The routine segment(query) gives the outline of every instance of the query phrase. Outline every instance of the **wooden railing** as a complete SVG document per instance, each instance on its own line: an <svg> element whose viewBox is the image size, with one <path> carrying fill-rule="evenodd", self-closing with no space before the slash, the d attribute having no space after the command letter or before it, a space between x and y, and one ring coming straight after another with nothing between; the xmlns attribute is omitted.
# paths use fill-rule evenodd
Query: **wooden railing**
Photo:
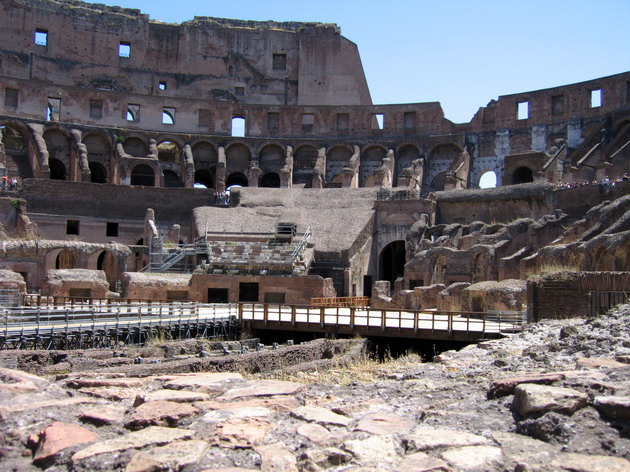
<svg viewBox="0 0 630 472"><path fill-rule="evenodd" d="M367 307L369 304L369 297L327 297L323 298L310 298L310 305L314 306L333 307Z"/></svg>

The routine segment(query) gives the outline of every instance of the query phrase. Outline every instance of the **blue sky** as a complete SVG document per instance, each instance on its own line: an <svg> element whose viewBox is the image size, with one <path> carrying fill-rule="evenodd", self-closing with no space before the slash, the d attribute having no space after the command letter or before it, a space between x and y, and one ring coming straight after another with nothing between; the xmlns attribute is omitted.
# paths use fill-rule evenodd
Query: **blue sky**
<svg viewBox="0 0 630 472"><path fill-rule="evenodd" d="M339 25L344 36L358 45L374 104L427 102L440 101L447 118L457 123L468 122L478 109L499 96L584 81L630 70L630 0L530 0L526 1L400 0L351 2L342 0L281 1L277 0L186 1L160 0L100 0L96 2L139 9L155 20L177 23L203 16L258 20L331 22Z"/></svg>

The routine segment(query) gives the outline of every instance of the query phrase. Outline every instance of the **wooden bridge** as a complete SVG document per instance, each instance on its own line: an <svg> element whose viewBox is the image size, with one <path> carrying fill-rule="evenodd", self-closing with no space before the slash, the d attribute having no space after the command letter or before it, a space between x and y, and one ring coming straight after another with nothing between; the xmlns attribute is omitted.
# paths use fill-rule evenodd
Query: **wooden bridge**
<svg viewBox="0 0 630 472"><path fill-rule="evenodd" d="M477 313L372 309L366 306L292 306L257 303L203 304L192 302L165 302L126 300L97 300L55 299L42 297L28 299L26 306L0 308L0 349L77 349L97 347L114 347L120 344L142 344L153 337L166 335L170 338L194 338L237 339L241 328L253 332L257 330L269 330L319 333L327 336L346 335L379 336L424 339L467 341L471 342L497 337L520 330L525 322L524 313L514 312Z"/></svg>

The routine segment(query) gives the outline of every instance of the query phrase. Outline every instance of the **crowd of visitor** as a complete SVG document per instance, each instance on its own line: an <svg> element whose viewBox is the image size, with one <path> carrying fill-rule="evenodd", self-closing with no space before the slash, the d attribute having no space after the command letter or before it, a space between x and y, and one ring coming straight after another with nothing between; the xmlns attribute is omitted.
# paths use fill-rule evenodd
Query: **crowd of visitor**
<svg viewBox="0 0 630 472"><path fill-rule="evenodd" d="M229 192L228 192L222 191L224 192L215 192L214 195L214 203L217 205L229 205L230 201L230 196Z"/></svg>
<svg viewBox="0 0 630 472"><path fill-rule="evenodd" d="M623 181L630 180L630 176L628 173L624 173L623 176L619 177L615 179L611 179L607 176L599 181L595 180L591 181L582 181L567 183L559 183L557 187L564 189L583 187L591 185L599 185L605 193L611 191L615 190L617 184Z"/></svg>
<svg viewBox="0 0 630 472"><path fill-rule="evenodd" d="M13 191L17 190L17 186L18 182L16 178L15 177L11 177L11 178L6 175L5 174L2 178L2 189L3 191L10 190L8 191Z"/></svg>

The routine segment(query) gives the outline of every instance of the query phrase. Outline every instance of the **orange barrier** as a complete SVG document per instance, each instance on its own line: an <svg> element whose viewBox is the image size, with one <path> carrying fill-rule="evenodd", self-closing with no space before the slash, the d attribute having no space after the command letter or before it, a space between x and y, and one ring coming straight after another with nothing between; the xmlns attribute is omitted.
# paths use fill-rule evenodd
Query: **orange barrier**
<svg viewBox="0 0 630 472"><path fill-rule="evenodd" d="M332 307L336 306L343 307L367 307L369 304L369 297L326 297L324 298L311 298L309 303L313 306L321 306Z"/></svg>

